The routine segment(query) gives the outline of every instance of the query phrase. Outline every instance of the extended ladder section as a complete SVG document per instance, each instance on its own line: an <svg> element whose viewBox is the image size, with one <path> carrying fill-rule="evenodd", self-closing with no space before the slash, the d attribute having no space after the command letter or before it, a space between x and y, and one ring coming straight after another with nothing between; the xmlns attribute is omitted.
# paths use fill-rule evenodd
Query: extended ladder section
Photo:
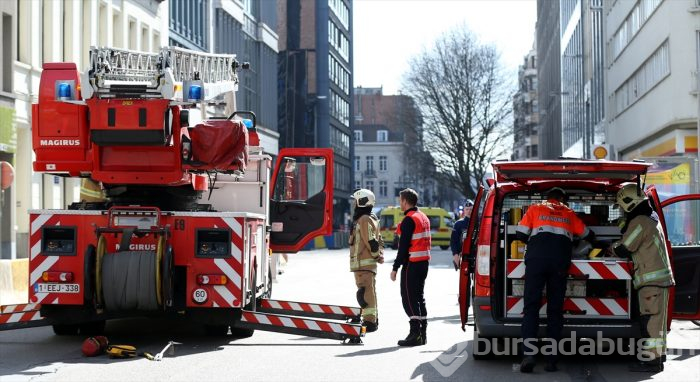
<svg viewBox="0 0 700 382"><path fill-rule="evenodd" d="M82 93L84 99L97 98L159 98L185 101L196 101L209 100L227 92L237 91L238 79L237 72L239 68L245 68L247 64L240 65L233 54L211 54L174 47L164 47L156 53L101 47L92 47L90 51L90 65L84 74L82 80L83 84Z"/></svg>
<svg viewBox="0 0 700 382"><path fill-rule="evenodd" d="M360 339L364 334L364 329L361 324L361 309L353 307L293 302L263 299L259 303L256 311L243 311L241 319L235 326L246 329L252 329L321 338L348 340L352 343L361 343Z"/></svg>

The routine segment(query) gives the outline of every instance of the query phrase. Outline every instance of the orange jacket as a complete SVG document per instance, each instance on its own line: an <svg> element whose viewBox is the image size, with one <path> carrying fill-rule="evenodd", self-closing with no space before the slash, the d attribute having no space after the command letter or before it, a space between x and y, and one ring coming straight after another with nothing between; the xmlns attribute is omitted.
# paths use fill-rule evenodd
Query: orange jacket
<svg viewBox="0 0 700 382"><path fill-rule="evenodd" d="M405 215L414 221L415 227L411 239L409 250L409 262L429 261L431 257L430 256L431 240L430 223L426 215L420 211L410 211ZM401 233L401 225L399 225L396 232L400 235Z"/></svg>
<svg viewBox="0 0 700 382"><path fill-rule="evenodd" d="M588 229L575 212L565 205L554 199L550 199L545 202L533 205L529 207L525 215L517 226L516 230L531 237L531 238L541 233L548 233L565 236L571 241L575 237L580 238L584 237L589 233Z"/></svg>

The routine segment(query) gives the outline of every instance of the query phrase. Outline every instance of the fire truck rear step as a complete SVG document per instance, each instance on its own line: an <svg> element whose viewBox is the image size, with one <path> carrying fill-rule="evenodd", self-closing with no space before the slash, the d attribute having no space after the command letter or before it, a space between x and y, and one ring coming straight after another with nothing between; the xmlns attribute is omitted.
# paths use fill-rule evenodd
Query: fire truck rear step
<svg viewBox="0 0 700 382"><path fill-rule="evenodd" d="M356 340L363 336L363 327L359 324L340 322L311 318L304 318L297 316L283 315L250 311L243 310L241 320L235 324L236 327L247 329L252 329L313 337L341 340Z"/></svg>
<svg viewBox="0 0 700 382"><path fill-rule="evenodd" d="M19 304L17 305L8 305L0 306L0 331L7 330L18 329L51 325L52 321L41 316L40 312L41 304Z"/></svg>

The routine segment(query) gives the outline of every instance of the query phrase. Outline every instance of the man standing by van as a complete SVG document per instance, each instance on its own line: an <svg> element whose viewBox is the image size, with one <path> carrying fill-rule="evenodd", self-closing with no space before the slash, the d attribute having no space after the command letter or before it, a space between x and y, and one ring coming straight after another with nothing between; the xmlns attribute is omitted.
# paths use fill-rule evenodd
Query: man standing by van
<svg viewBox="0 0 700 382"><path fill-rule="evenodd" d="M410 332L404 340L397 341L399 346L417 346L426 344L427 314L424 296L424 288L429 266L431 242L430 222L426 215L417 209L418 195L415 190L408 188L400 191L400 207L404 212L405 216L398 228L397 232L400 236L397 254L390 277L392 281L396 280L398 270L402 267L400 284L403 307L410 320Z"/></svg>
<svg viewBox="0 0 700 382"><path fill-rule="evenodd" d="M593 234L571 209L564 204L566 194L563 189L556 187L548 191L544 202L530 206L515 230L517 238L527 243L525 259L525 285L522 329L523 345L523 358L520 369L524 373L532 372L534 368L539 324L539 313L543 289L546 284L547 302L547 336L550 340L558 341L563 327L563 308L568 272L571 262L572 242L575 237L587 237ZM557 354L548 355L545 371L556 371Z"/></svg>
<svg viewBox="0 0 700 382"><path fill-rule="evenodd" d="M451 232L450 246L453 256L453 263L455 267L455 270L458 270L461 261L463 241L463 232L468 229L472 210L474 204L472 200L467 200L464 206L463 218L458 221L454 224L452 234Z"/></svg>
<svg viewBox="0 0 700 382"><path fill-rule="evenodd" d="M632 257L635 271L633 285L638 295L643 342L641 350L648 359L639 361L630 365L630 371L645 372L660 372L664 370L663 359L666 349L667 317L669 293L668 289L675 284L665 243L664 233L657 214L653 210L645 194L634 184L627 184L617 192L617 203L627 216L622 231L623 235L621 240L613 244L612 249L615 254L621 257Z"/></svg>

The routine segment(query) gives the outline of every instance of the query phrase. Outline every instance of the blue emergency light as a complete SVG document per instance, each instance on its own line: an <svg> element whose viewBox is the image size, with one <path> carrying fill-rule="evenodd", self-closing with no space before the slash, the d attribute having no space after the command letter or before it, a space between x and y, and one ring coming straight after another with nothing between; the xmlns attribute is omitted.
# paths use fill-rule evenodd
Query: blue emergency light
<svg viewBox="0 0 700 382"><path fill-rule="evenodd" d="M58 99L61 100L70 100L72 97L72 92L71 87L69 83L68 83L63 82L58 84Z"/></svg>
<svg viewBox="0 0 700 382"><path fill-rule="evenodd" d="M202 98L202 90L201 86L197 85L191 85L189 86L188 95L188 100L193 101L201 100Z"/></svg>
<svg viewBox="0 0 700 382"><path fill-rule="evenodd" d="M245 127L248 128L253 128L253 124L252 120L248 119L242 119L242 121Z"/></svg>

